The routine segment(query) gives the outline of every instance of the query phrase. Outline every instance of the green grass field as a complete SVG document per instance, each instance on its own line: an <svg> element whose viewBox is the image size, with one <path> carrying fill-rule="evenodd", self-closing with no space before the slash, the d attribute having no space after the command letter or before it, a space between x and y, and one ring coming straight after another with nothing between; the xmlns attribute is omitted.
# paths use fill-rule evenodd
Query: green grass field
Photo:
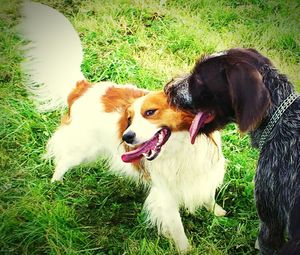
<svg viewBox="0 0 300 255"><path fill-rule="evenodd" d="M109 173L105 160L77 168L68 173L63 183L50 184L53 165L41 159L47 140L60 121L60 113L39 114L28 97L22 81L24 75L20 69L22 41L14 34L13 28L18 22L19 1L0 0L0 193L0 254L176 254L173 243L157 234L157 230L146 225L142 207L147 192L141 187L133 185L124 178ZM182 1L101 1L57 0L44 2L60 10L70 19L80 34L84 46L85 58L82 68L87 78L92 81L110 80L120 83L133 83L148 89L160 89L172 77L189 71L199 55L234 47L254 47L270 58L281 72L285 73L300 91L300 4L298 0L280 1L246 0L220 1ZM253 179L258 152L250 148L248 136L240 134L233 124L223 131L223 149L228 162L227 172L224 184L219 191L217 200L228 212L227 217L217 218L203 208L194 215L181 211L186 232L193 247L191 254L220 255L257 254L254 244L258 230L258 222L253 197Z"/></svg>

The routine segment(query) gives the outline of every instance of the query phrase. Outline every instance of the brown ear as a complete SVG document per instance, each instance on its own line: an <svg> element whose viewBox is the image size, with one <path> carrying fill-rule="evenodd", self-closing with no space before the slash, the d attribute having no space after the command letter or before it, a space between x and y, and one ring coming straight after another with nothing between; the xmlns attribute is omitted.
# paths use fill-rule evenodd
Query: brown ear
<svg viewBox="0 0 300 255"><path fill-rule="evenodd" d="M256 68L246 63L238 63L233 66L228 70L226 71L232 103L235 113L237 124L239 125L239 129L243 132L248 131L256 127L256 126L262 119L266 115L266 110L270 103L269 93L262 81L262 77Z"/></svg>

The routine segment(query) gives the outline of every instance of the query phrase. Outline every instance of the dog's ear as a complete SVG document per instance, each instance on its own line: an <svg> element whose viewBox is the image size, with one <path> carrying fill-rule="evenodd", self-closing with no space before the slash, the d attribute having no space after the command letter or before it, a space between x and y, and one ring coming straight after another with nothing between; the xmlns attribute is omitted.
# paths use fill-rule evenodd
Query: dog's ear
<svg viewBox="0 0 300 255"><path fill-rule="evenodd" d="M256 68L246 63L237 63L229 69L226 72L232 104L235 112L236 121L239 126L239 129L243 132L248 131L256 127L256 126L262 119L266 115L266 110L270 103L270 98L269 93L262 81L262 77Z"/></svg>

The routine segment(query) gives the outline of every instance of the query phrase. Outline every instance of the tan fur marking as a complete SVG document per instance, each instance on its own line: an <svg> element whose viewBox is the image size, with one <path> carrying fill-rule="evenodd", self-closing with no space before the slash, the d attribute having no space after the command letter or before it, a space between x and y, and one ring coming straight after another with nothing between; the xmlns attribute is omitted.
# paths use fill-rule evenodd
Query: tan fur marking
<svg viewBox="0 0 300 255"><path fill-rule="evenodd" d="M130 105L134 102L134 100L145 95L147 92L143 90L132 88L125 87L123 88L112 87L108 88L105 94L101 98L101 100L104 106L104 111L109 113L110 112L118 112L122 115L118 123L119 125L119 138L121 139L124 132L128 126L128 114L127 110Z"/></svg>
<svg viewBox="0 0 300 255"><path fill-rule="evenodd" d="M147 92L143 90L131 88L125 88L127 87L122 88L116 87L111 87L107 89L106 94L102 96L101 100L104 105L105 109L104 108L105 112L124 111L135 99L145 95Z"/></svg>
<svg viewBox="0 0 300 255"><path fill-rule="evenodd" d="M74 102L79 98L93 85L89 83L89 82L85 80L81 80L76 83L76 86L69 95L67 100L68 104L68 113L64 115L61 119L61 124L64 125L68 125L70 122L70 116L71 108Z"/></svg>
<svg viewBox="0 0 300 255"><path fill-rule="evenodd" d="M74 102L84 94L92 85L93 84L91 84L85 80L81 80L83 81L79 81L76 83L76 87L73 90L69 95L68 98L68 102L69 110Z"/></svg>
<svg viewBox="0 0 300 255"><path fill-rule="evenodd" d="M167 97L164 92L152 92L147 95L141 109L140 114L151 122L159 126L166 126L170 128L172 132L177 131L188 131L190 127L195 116L194 114L180 110L168 104ZM217 152L219 153L219 149L215 141L214 137L214 133L210 133L207 137L210 139L215 146ZM148 110L154 110L158 110L154 114L150 116L146 116L145 113Z"/></svg>
<svg viewBox="0 0 300 255"><path fill-rule="evenodd" d="M61 125L68 125L69 124L71 120L70 119L69 113L64 115L61 117Z"/></svg>
<svg viewBox="0 0 300 255"><path fill-rule="evenodd" d="M128 120L130 110L128 109L134 100L147 94L147 92L143 90L133 88L123 87L125 88L115 87L111 87L107 89L106 94L101 97L101 100L104 106L104 111L109 113L110 112L118 112L122 114L118 122L119 129L119 133L118 135L121 141L124 132L128 126ZM149 175L144 166L141 159L132 163L131 163L137 171L141 173L143 179L149 180ZM123 144L126 152L133 150L133 148L131 148L124 143ZM132 111L130 114L133 114Z"/></svg>
<svg viewBox="0 0 300 255"><path fill-rule="evenodd" d="M182 111L168 104L166 93L162 92L151 92L146 98L141 108L140 114L151 122L160 126L165 126L169 127L173 131L179 131L188 130L192 122L195 115L191 114L192 113ZM157 111L151 116L146 116L145 113L148 110L152 110L154 109Z"/></svg>

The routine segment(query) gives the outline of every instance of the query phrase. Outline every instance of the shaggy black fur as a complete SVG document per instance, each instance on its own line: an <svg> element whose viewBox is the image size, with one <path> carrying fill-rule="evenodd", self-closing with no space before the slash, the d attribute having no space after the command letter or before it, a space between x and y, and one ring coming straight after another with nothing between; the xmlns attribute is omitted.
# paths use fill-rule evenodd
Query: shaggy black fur
<svg viewBox="0 0 300 255"><path fill-rule="evenodd" d="M274 254L274 251L279 250L285 244L285 232L287 228L288 239L291 240L280 253L288 255L296 254L300 255L300 151L300 98L298 98L285 112L272 131L266 143L260 153L255 180L255 195L258 213L261 221L259 239L261 254ZM279 74L274 68L267 65L261 68L261 73L263 77L263 81L270 93L272 101L271 106L268 111L267 116L255 130L250 132L251 139L253 146L257 147L262 132L270 117L282 101L293 91L293 87L284 75Z"/></svg>
<svg viewBox="0 0 300 255"><path fill-rule="evenodd" d="M208 112L214 115L214 120L203 127L199 132L208 133L214 130L223 128L229 122L236 122L242 131L249 131L253 147L258 147L261 134L276 109L294 90L293 86L284 75L278 73L269 60L253 49L232 49L220 55L203 58L197 63L192 73L181 79L173 81L166 85L165 90L169 97L170 102L178 107L195 112ZM260 219L260 232L258 237L261 254L300 255L300 98L298 97L294 103L285 111L272 131L260 153L255 180L255 196L258 214Z"/></svg>

